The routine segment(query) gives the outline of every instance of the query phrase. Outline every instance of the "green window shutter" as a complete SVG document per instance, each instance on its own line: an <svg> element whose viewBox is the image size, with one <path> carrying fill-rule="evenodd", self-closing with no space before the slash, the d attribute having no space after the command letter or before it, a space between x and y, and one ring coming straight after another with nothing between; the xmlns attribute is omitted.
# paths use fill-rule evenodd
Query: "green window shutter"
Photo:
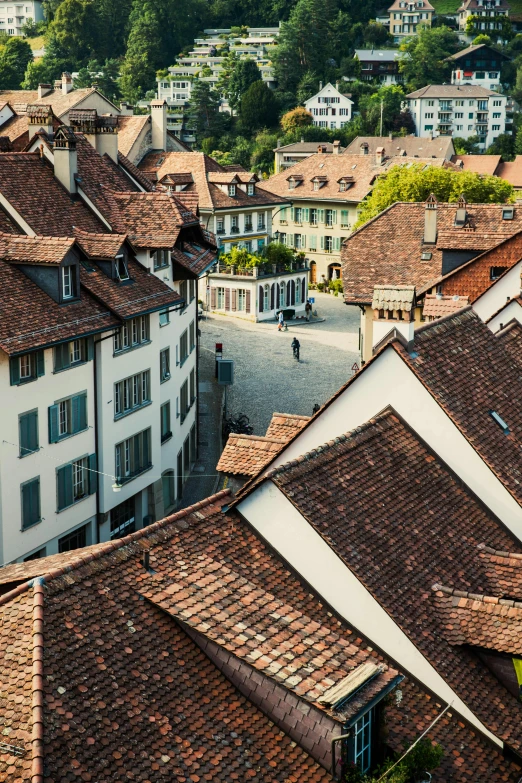
<svg viewBox="0 0 522 783"><path fill-rule="evenodd" d="M295 210L292 206L291 211L291 219L294 223L295 221Z"/></svg>
<svg viewBox="0 0 522 783"><path fill-rule="evenodd" d="M72 432L75 433L85 430L87 426L87 411L86 407L87 399L87 394L82 394L72 398L71 402L72 414Z"/></svg>
<svg viewBox="0 0 522 783"><path fill-rule="evenodd" d="M59 405L53 405L48 407L49 429L49 442L54 443L58 442L59 438L58 420L59 412Z"/></svg>
<svg viewBox="0 0 522 783"><path fill-rule="evenodd" d="M339 237L335 237L333 238L334 246L334 251L340 251L340 239Z"/></svg>
<svg viewBox="0 0 522 783"><path fill-rule="evenodd" d="M44 350L36 351L36 356L37 376L39 377L43 376L45 373Z"/></svg>
<svg viewBox="0 0 522 783"><path fill-rule="evenodd" d="M87 360L89 361L94 359L94 337L89 337L86 341L86 350Z"/></svg>
<svg viewBox="0 0 522 783"><path fill-rule="evenodd" d="M38 438L38 414L37 410L20 416L20 457L22 457L37 450L39 445Z"/></svg>
<svg viewBox="0 0 522 783"><path fill-rule="evenodd" d="M151 461L150 456L150 429L148 429L143 432L143 448L144 462L143 467L148 467Z"/></svg>
<svg viewBox="0 0 522 783"><path fill-rule="evenodd" d="M319 222L324 223L325 223L325 211L324 209L320 209L318 210L319 218Z"/></svg>
<svg viewBox="0 0 522 783"><path fill-rule="evenodd" d="M304 208L303 211L303 222L309 222L309 216L310 212L309 208Z"/></svg>
<svg viewBox="0 0 522 783"><path fill-rule="evenodd" d="M309 248L313 250L317 249L317 239L316 235L310 235L309 238Z"/></svg>
<svg viewBox="0 0 522 783"><path fill-rule="evenodd" d="M343 225L347 225L349 221L348 219L349 217L349 211L347 210L341 210L341 224Z"/></svg>
<svg viewBox="0 0 522 783"><path fill-rule="evenodd" d="M40 521L40 482L38 478L25 484L22 488L22 526L24 530Z"/></svg>
<svg viewBox="0 0 522 783"><path fill-rule="evenodd" d="M302 234L301 237L301 248L303 251L306 247L306 235Z"/></svg>
<svg viewBox="0 0 522 783"><path fill-rule="evenodd" d="M336 224L337 222L337 211L338 210L334 209L332 211L331 209L332 215L332 220L333 224Z"/></svg>
<svg viewBox="0 0 522 783"><path fill-rule="evenodd" d="M94 494L97 490L97 463L96 454L91 454L88 458L88 474L87 478L88 482L88 490L89 494Z"/></svg>
<svg viewBox="0 0 522 783"><path fill-rule="evenodd" d="M321 236L320 239L320 249L323 250L324 250L325 244L324 240L324 236Z"/></svg>
<svg viewBox="0 0 522 783"><path fill-rule="evenodd" d="M57 470L57 483L58 505L58 509L59 511L71 505L73 501L73 471L72 464L68 464Z"/></svg>
<svg viewBox="0 0 522 783"><path fill-rule="evenodd" d="M20 364L19 357L11 357L9 361L10 361L10 385L18 385L20 382Z"/></svg>
<svg viewBox="0 0 522 783"><path fill-rule="evenodd" d="M70 366L70 358L69 343L63 343L55 347L54 352L54 370L58 371L66 369Z"/></svg>

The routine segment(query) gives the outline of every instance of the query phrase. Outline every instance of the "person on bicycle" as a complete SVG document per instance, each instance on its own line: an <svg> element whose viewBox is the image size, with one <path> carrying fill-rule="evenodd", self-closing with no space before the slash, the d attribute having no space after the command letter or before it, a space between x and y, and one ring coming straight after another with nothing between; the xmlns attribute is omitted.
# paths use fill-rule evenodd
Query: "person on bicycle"
<svg viewBox="0 0 522 783"><path fill-rule="evenodd" d="M295 358L299 361L299 358L300 344L297 338L294 336L292 343L293 354Z"/></svg>

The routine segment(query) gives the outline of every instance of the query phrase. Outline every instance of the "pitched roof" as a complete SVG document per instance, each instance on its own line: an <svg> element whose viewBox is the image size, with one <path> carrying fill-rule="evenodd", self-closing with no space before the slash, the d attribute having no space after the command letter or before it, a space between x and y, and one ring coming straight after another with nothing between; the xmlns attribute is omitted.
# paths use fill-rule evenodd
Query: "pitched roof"
<svg viewBox="0 0 522 783"><path fill-rule="evenodd" d="M266 432L267 437L282 439L288 441L292 437L309 422L311 417L302 415L282 413L273 413L272 418Z"/></svg>
<svg viewBox="0 0 522 783"><path fill-rule="evenodd" d="M514 207L513 220L503 220L503 205L485 204L466 204L469 221L466 226L455 226L457 204L437 204L437 238L435 244L424 244L425 204L420 202L397 202L386 209L355 232L345 242L341 252L345 301L355 303L371 303L373 289L375 285L415 286L418 295L430 288L442 277L443 250L470 250L478 252L489 250L522 229L522 208ZM400 243L395 242L398 235L402 238ZM462 295L468 295L468 291L462 291Z"/></svg>
<svg viewBox="0 0 522 783"><path fill-rule="evenodd" d="M287 441L283 439L279 439L254 435L242 435L231 433L228 438L227 442L217 465L217 471L233 475L254 476L258 474L282 448Z"/></svg>
<svg viewBox="0 0 522 783"><path fill-rule="evenodd" d="M466 48L455 53L446 58L447 61L457 61L466 57L470 54L478 51L484 49L494 52L496 56L497 56L501 59L509 60L510 58L505 54L497 49L488 45L484 44L475 45L471 44Z"/></svg>
<svg viewBox="0 0 522 783"><path fill-rule="evenodd" d="M125 156L120 152L118 152L118 163L130 177L134 179L146 192L153 191L154 187L148 178Z"/></svg>
<svg viewBox="0 0 522 783"><path fill-rule="evenodd" d="M400 5L401 0L393 0L392 5L386 10L390 11L395 10L400 10L404 7ZM434 11L434 8L428 0L423 0L422 10Z"/></svg>
<svg viewBox="0 0 522 783"><path fill-rule="evenodd" d="M522 552L519 544L448 469L392 411L388 410L374 420L267 474L339 556L487 728L519 752L522 747L521 706L467 646L452 646L441 633L432 602L432 586L436 583L448 583L460 590L477 591L482 588L495 595L501 586L488 578L487 564L480 558L478 546L484 543L496 549Z"/></svg>
<svg viewBox="0 0 522 783"><path fill-rule="evenodd" d="M428 98L462 98L466 99L473 98L487 98L487 97L500 94L496 92L480 86L468 84L457 85L446 84L442 85L428 85L405 96L409 99Z"/></svg>
<svg viewBox="0 0 522 783"><path fill-rule="evenodd" d="M96 260L113 259L120 250L126 239L126 235L114 234L93 234L76 230L75 237L78 244L81 248L91 259Z"/></svg>
<svg viewBox="0 0 522 783"><path fill-rule="evenodd" d="M517 155L514 161L501 161L495 173L496 175L512 184L514 188L518 189L522 188L522 155Z"/></svg>
<svg viewBox="0 0 522 783"><path fill-rule="evenodd" d="M127 157L130 153L133 147L146 125L150 124L150 115L135 115L131 116L118 116L118 149L121 154Z"/></svg>
<svg viewBox="0 0 522 783"><path fill-rule="evenodd" d="M373 292L372 309L391 311L403 310L411 312L414 307L415 297L415 288L412 286L397 287L393 286L376 286Z"/></svg>
<svg viewBox="0 0 522 783"><path fill-rule="evenodd" d="M282 151L287 152L298 152L312 154L317 153L318 147L324 147L326 153L333 153L333 142L306 142L302 141L281 146L273 149L274 152L278 152Z"/></svg>
<svg viewBox="0 0 522 783"><path fill-rule="evenodd" d="M355 54L360 61L383 62L396 62L400 57L400 51L397 49L375 49L355 49Z"/></svg>
<svg viewBox="0 0 522 783"><path fill-rule="evenodd" d="M461 168L466 171L470 171L481 174L492 175L497 174L497 168L501 160L501 155L473 155L453 155L451 158L451 162L460 165Z"/></svg>
<svg viewBox="0 0 522 783"><path fill-rule="evenodd" d="M423 314L425 317L438 318L447 316L461 309L469 304L469 297L456 295L446 296L439 294L433 295L427 293L424 299Z"/></svg>
<svg viewBox="0 0 522 783"><path fill-rule="evenodd" d="M59 265L62 261L75 244L75 239L70 237L31 237L10 233L0 233L0 259L13 263L42 264Z"/></svg>
<svg viewBox="0 0 522 783"><path fill-rule="evenodd" d="M178 238L182 227L188 225L199 225L198 218L171 194L155 192L147 193L117 192L103 195L103 211L108 217L114 229L127 234L136 247L165 248L172 248ZM101 198L97 203L102 204Z"/></svg>
<svg viewBox="0 0 522 783"><path fill-rule="evenodd" d="M453 143L451 137L439 136L432 139L428 138L420 138L413 136L397 137L391 136L358 136L345 148L344 155L355 155L360 154L361 145L365 144L368 148L368 155L375 155L377 148L384 147L388 156L401 156L405 150L407 156L413 157L449 159L450 155L453 150Z"/></svg>

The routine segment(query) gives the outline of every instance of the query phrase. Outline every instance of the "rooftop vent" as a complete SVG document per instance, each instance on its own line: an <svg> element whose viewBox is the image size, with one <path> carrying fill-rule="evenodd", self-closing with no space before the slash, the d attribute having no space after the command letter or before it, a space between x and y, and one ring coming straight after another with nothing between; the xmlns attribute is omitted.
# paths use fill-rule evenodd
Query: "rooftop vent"
<svg viewBox="0 0 522 783"><path fill-rule="evenodd" d="M510 432L509 428L507 424L500 416L496 411L490 409L489 413L496 423L500 426L504 433L504 434L508 435Z"/></svg>

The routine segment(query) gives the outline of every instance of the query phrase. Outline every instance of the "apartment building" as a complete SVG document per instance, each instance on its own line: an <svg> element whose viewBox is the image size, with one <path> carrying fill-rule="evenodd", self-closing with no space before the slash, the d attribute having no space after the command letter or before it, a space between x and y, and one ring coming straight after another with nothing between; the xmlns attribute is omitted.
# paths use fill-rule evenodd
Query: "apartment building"
<svg viewBox="0 0 522 783"><path fill-rule="evenodd" d="M64 125L52 137L38 130L27 152L0 154L0 192L3 206L0 248L0 262L5 280L1 296L6 314L0 366L10 413L0 470L0 554L3 562L41 556L119 537L164 515L181 501L184 483L197 452L197 278L215 259L215 247L196 216L170 194L145 192L117 166L117 124L92 127L95 143ZM73 117L85 131L91 115ZM98 154L103 144L112 154ZM12 492L13 476L20 489ZM41 210L42 199L49 207Z"/></svg>
<svg viewBox="0 0 522 783"><path fill-rule="evenodd" d="M329 83L324 86L320 81L319 92L303 103L305 108L313 115L313 124L319 127L331 129L337 129L342 128L352 119L352 114L353 102L348 95L340 92L338 82L335 86Z"/></svg>
<svg viewBox="0 0 522 783"><path fill-rule="evenodd" d="M389 20L389 31L393 38L395 43L399 43L408 37L417 33L419 26L431 26L435 9L428 0L394 0L393 4L388 8Z"/></svg>
<svg viewBox="0 0 522 783"><path fill-rule="evenodd" d="M478 147L483 150L490 146L499 135L506 132L508 97L483 87L467 84L460 85L430 85L407 95L406 104L409 108L415 122L417 136L424 137L443 135L465 138L476 135L479 140Z"/></svg>
<svg viewBox="0 0 522 783"><path fill-rule="evenodd" d="M465 49L450 56L447 60L452 66L451 83L456 85L467 84L481 86L497 92L501 86L500 78L502 65L512 59L503 53L485 44L471 45Z"/></svg>
<svg viewBox="0 0 522 783"><path fill-rule="evenodd" d="M272 194L262 187L256 175L244 170L230 171L205 154L199 152L149 153L139 165L139 170L153 185L173 194L190 208L197 209L203 228L213 233L222 252L227 252L233 247L245 248L250 252L260 251L269 241L272 235L272 212L289 201Z"/></svg>
<svg viewBox="0 0 522 783"><path fill-rule="evenodd" d="M0 0L0 32L3 32L10 36L19 36L23 35L22 29L24 24L31 21L36 23L44 19L43 7L44 3L40 0L24 0L24 2L15 2L12 0Z"/></svg>
<svg viewBox="0 0 522 783"><path fill-rule="evenodd" d="M399 84L403 82L403 77L399 70L399 64L400 53L398 49L355 49L354 57L360 62L361 68L361 72L360 77L362 81L369 81L378 80L380 83L388 85L393 84Z"/></svg>
<svg viewBox="0 0 522 783"><path fill-rule="evenodd" d="M469 18L475 16L476 20L472 34L476 35L480 33L489 34L495 40L502 40L502 34L504 17L509 17L510 4L505 0L463 0L462 5L457 9L459 26L459 30L463 32L467 32L467 26Z"/></svg>

